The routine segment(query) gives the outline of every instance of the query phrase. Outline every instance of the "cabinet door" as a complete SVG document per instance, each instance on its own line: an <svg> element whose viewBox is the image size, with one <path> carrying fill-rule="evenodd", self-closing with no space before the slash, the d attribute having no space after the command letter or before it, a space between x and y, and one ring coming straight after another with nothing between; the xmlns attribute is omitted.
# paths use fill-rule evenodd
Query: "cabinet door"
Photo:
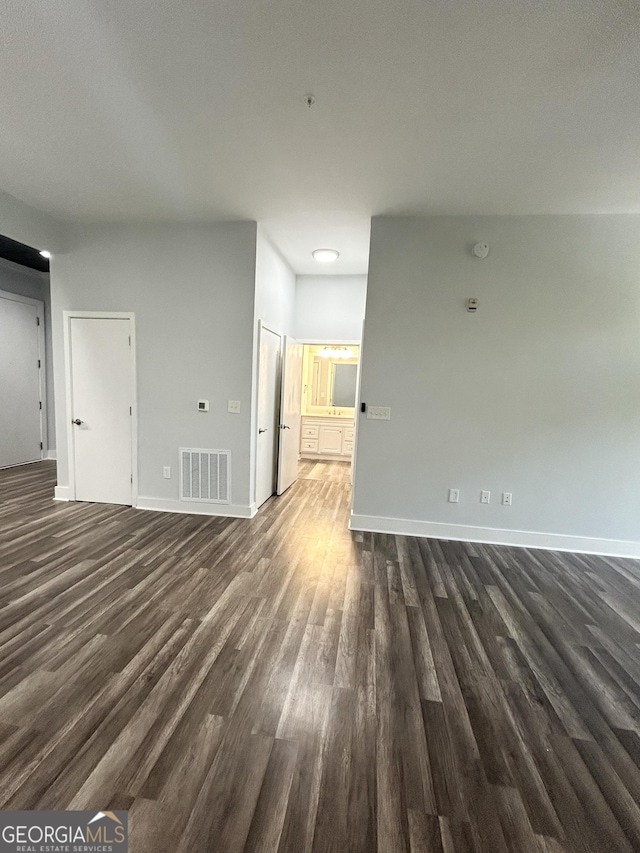
<svg viewBox="0 0 640 853"><path fill-rule="evenodd" d="M342 426L321 425L319 429L319 453L323 454L340 455L342 450Z"/></svg>

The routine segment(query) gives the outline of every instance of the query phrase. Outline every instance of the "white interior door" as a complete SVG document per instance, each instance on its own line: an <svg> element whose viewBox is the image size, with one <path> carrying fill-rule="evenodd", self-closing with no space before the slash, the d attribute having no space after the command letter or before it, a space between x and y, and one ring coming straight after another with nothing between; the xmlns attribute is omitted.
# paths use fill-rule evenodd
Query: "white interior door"
<svg viewBox="0 0 640 853"><path fill-rule="evenodd" d="M303 353L303 346L290 337L284 336L281 393L277 486L277 495L282 494L297 478L300 442Z"/></svg>
<svg viewBox="0 0 640 853"><path fill-rule="evenodd" d="M256 487L256 506L261 506L276 490L276 469L277 463L280 387L280 372L281 340L280 336L261 325L259 331L258 413L258 419Z"/></svg>
<svg viewBox="0 0 640 853"><path fill-rule="evenodd" d="M75 493L75 500L132 505L132 433L133 371L131 341L131 321L126 318L97 318L71 317L70 322L71 399Z"/></svg>
<svg viewBox="0 0 640 853"><path fill-rule="evenodd" d="M40 460L42 456L42 420L44 413L41 409L41 375L39 331L38 319L42 311L35 301L25 302L0 295L0 468Z"/></svg>

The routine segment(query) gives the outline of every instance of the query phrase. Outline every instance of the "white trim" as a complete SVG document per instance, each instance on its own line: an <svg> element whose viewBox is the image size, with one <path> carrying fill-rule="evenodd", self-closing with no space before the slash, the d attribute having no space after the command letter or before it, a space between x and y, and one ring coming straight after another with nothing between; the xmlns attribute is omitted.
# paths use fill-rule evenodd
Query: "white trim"
<svg viewBox="0 0 640 853"><path fill-rule="evenodd" d="M44 305L43 301L30 297L25 296L8 291L0 290L0 298L4 298L15 301L32 305L38 307L40 307Z"/></svg>
<svg viewBox="0 0 640 853"><path fill-rule="evenodd" d="M565 551L606 556L640 558L640 542L567 535L562 534L490 528L364 515L352 513L349 523L349 530L472 542L559 551Z"/></svg>
<svg viewBox="0 0 640 853"><path fill-rule="evenodd" d="M128 319L130 323L131 347L132 397L131 460L132 482L132 506L136 507L138 496L138 428L137 395L137 372L135 312L71 311L65 310L63 314L64 348L66 420L69 487L62 487L67 488L70 493L67 500L75 500L75 462L73 442L73 432L69 427L72 421L71 343L71 319L76 318L101 319Z"/></svg>
<svg viewBox="0 0 640 853"><path fill-rule="evenodd" d="M36 460L30 460L23 462L16 463L4 466L0 466L0 470L9 470L15 468L21 467L27 465L33 465L38 464L43 460L38 459Z"/></svg>
<svg viewBox="0 0 640 853"><path fill-rule="evenodd" d="M37 328L38 350L38 358L40 363L38 379L39 383L39 395L41 406L39 417L40 423L40 441L41 445L40 460L47 458L45 449L48 444L47 413L46 375L47 371L45 331L45 306L44 301L6 291L0 289L0 298L31 305L36 308L39 322Z"/></svg>
<svg viewBox="0 0 640 853"><path fill-rule="evenodd" d="M54 490L54 500L59 501L69 501L73 499L71 495L71 488L68 486L56 486Z"/></svg>
<svg viewBox="0 0 640 853"><path fill-rule="evenodd" d="M249 506L213 503L195 502L171 499L164 499L149 497L138 497L135 509L171 513L229 517L234 518L253 518L256 513L255 503Z"/></svg>
<svg viewBox="0 0 640 853"><path fill-rule="evenodd" d="M55 448L51 448L47 450L46 455L46 459L49 460L57 460L57 453Z"/></svg>

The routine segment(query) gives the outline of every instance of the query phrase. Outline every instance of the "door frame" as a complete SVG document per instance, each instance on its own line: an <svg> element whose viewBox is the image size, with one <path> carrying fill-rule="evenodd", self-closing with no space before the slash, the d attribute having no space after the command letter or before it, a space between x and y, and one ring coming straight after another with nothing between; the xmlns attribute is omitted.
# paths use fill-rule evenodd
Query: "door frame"
<svg viewBox="0 0 640 853"><path fill-rule="evenodd" d="M254 427L255 453L254 487L253 492L253 504L256 508L256 512L261 508L257 506L258 468L258 456L259 450L258 446L259 410L260 392L261 388L260 383L260 350L261 346L263 329L270 332L280 338L280 363L282 366L282 348L284 336L281 332L271 325L258 318L256 356L257 360L256 371L256 404L255 409L256 415L256 419ZM276 444L276 489L277 487L277 471L279 452L279 435ZM279 394L276 403L279 411L280 403L280 395ZM281 421L278 415L278 426Z"/></svg>
<svg viewBox="0 0 640 853"><path fill-rule="evenodd" d="M38 357L40 362L39 373L39 393L42 406L40 413L40 439L42 446L40 457L41 461L48 457L48 434L47 417L48 413L47 404L46 377L47 366L46 357L45 322L45 306L43 301L2 290L0 290L0 298L23 303L36 307L39 323L37 327L38 349Z"/></svg>
<svg viewBox="0 0 640 853"><path fill-rule="evenodd" d="M350 482L352 489L351 501L353 505L353 497L355 490L355 468L357 445L359 416L360 412L360 385L363 341L363 335L359 340L355 339L316 339L302 338L297 341L302 345L315 346L323 345L334 346L358 346L359 350L356 386L356 403L354 413L354 440L350 468Z"/></svg>
<svg viewBox="0 0 640 853"><path fill-rule="evenodd" d="M135 312L72 311L63 311L64 344L65 386L65 402L68 466L69 488L68 500L76 501L75 459L74 446L74 433L70 427L73 415L72 398L71 353L72 349L71 336L71 319L128 319L130 323L131 340L130 355L131 360L130 364L132 387L131 444L132 498L132 507L136 507L138 499L138 428L137 393L136 346Z"/></svg>

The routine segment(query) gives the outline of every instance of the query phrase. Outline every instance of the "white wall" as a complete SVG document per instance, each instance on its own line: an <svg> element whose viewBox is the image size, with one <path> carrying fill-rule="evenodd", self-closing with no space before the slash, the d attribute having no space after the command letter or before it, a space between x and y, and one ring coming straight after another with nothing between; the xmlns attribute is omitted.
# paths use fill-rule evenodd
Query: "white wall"
<svg viewBox="0 0 640 853"><path fill-rule="evenodd" d="M47 429L46 437L47 445L47 452L54 454L56 445L55 438L55 416L53 378L53 364L51 340L51 308L49 274L40 272L11 262L0 258L0 290L43 301L45 309L44 323L45 327L45 355L47 407L46 417Z"/></svg>
<svg viewBox="0 0 640 853"><path fill-rule="evenodd" d="M295 337L301 341L314 342L351 342L360 340L364 318L367 283L367 275L348 275L344 276L322 275L302 275L297 277L294 330Z"/></svg>
<svg viewBox="0 0 640 853"><path fill-rule="evenodd" d="M640 543L640 216L540 217L373 218L362 366L362 399L370 405L391 406L390 422L360 419L353 526L488 539L563 547L563 538L530 537L508 531L528 531ZM491 254L483 261L473 258L469 249L478 239L490 242ZM593 550L640 553L640 547L593 542ZM480 303L477 315L466 313L465 300L476 296ZM459 505L446 502L450 486L462 490ZM513 507L501 507L498 496L504 491L513 492ZM478 503L480 489L492 490L489 506ZM590 550L589 541L565 544ZM475 526L508 533L473 532Z"/></svg>
<svg viewBox="0 0 640 853"><path fill-rule="evenodd" d="M262 226L258 223L256 245L255 308L253 331L253 388L251 430L251 487L252 501L255 501L255 480L258 402L258 366L259 362L258 339L258 320L282 336L294 336L294 314L296 290L296 277L292 269L267 236Z"/></svg>
<svg viewBox="0 0 640 853"><path fill-rule="evenodd" d="M178 446L232 450L232 505L248 511L250 504L250 435L252 380L252 339L256 253L256 223L249 222L171 226L95 226L78 228L70 236L66 251L54 255L51 272L55 382L57 399L58 475L60 486L68 486L67 425L65 403L62 311L67 310L132 311L136 316L139 432L139 495L157 502L178 502ZM227 414L227 399L242 400L241 415ZM210 412L204 415L196 410L197 398L210 399ZM172 465L173 479L164 480L161 472L164 465Z"/></svg>
<svg viewBox="0 0 640 853"><path fill-rule="evenodd" d="M294 327L294 307L296 295L296 279L295 274L289 265L265 234L260 224L257 231L256 251L255 310L255 317L282 334L292 335Z"/></svg>

